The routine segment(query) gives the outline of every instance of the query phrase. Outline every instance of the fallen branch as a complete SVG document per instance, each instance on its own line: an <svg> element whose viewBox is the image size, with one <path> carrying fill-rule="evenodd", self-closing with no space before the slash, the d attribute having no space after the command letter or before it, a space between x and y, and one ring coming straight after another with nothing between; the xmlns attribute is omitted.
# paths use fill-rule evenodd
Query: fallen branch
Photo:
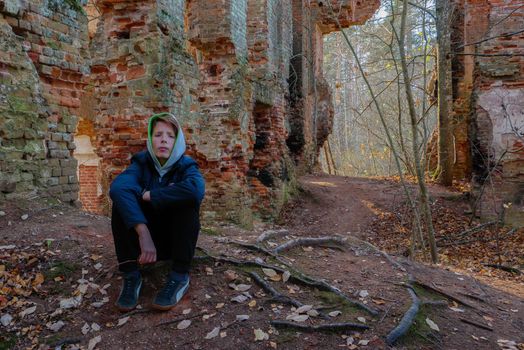
<svg viewBox="0 0 524 350"><path fill-rule="evenodd" d="M495 268L508 272L517 274L518 275L522 274L522 273L519 269L512 267L504 265L498 264L482 264L483 266Z"/></svg>
<svg viewBox="0 0 524 350"><path fill-rule="evenodd" d="M308 325L298 324L290 321L278 320L271 320L271 325L275 327L286 328L292 328L311 333L314 332L332 332L354 330L366 330L370 327L365 325L360 324L348 323L337 323L317 325Z"/></svg>
<svg viewBox="0 0 524 350"><path fill-rule="evenodd" d="M254 251L263 253L276 259L281 263L285 265L288 265L288 263L282 259L282 257L275 253L259 245L242 242L239 241L226 239L227 240L221 240L221 242L229 243Z"/></svg>
<svg viewBox="0 0 524 350"><path fill-rule="evenodd" d="M490 327L476 322L468 319L463 318L459 318L461 322L463 322L474 326L485 330L492 331L494 330Z"/></svg>
<svg viewBox="0 0 524 350"><path fill-rule="evenodd" d="M264 232L258 237L256 241L257 243L261 243L271 238L271 237L284 235L289 234L289 231L285 229L280 229L282 230L269 230Z"/></svg>
<svg viewBox="0 0 524 350"><path fill-rule="evenodd" d="M386 343L391 346L401 337L405 335L409 329L413 322L419 310L420 306L420 300L415 293L411 287L407 287L409 293L412 299L412 303L410 307L406 313L405 313L400 322L386 337Z"/></svg>
<svg viewBox="0 0 524 350"><path fill-rule="evenodd" d="M447 242L440 244L439 243L439 247L443 247L460 245L471 244L469 243L479 242L483 243L498 239L500 240L505 239L513 234L518 230L514 228L509 231L504 235L497 238L498 237L482 237L466 240L451 242Z"/></svg>
<svg viewBox="0 0 524 350"><path fill-rule="evenodd" d="M464 238L466 236L470 234L478 231L486 227L496 224L500 223L497 219L496 221L491 221L466 230L456 235L449 236L445 236L438 239L437 238L437 243L439 243L443 241L447 241L452 240Z"/></svg>
<svg viewBox="0 0 524 350"><path fill-rule="evenodd" d="M308 237L291 240L283 244L276 247L273 251L277 254L281 253L283 251L289 250L295 247L300 246L323 245L330 243L345 244L345 240L341 237L333 236L327 237L320 237L316 238L312 237Z"/></svg>
<svg viewBox="0 0 524 350"><path fill-rule="evenodd" d="M137 314L146 313L154 311L155 310L150 308L146 308L144 309L136 309L126 313L120 315L115 319L120 319L124 317L131 316Z"/></svg>

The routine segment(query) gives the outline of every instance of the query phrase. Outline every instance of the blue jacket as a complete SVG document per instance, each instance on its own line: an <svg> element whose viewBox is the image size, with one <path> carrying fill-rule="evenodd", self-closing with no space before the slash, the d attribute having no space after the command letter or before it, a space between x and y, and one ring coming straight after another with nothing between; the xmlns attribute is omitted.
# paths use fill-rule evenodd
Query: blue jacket
<svg viewBox="0 0 524 350"><path fill-rule="evenodd" d="M147 151L136 153L132 158L130 166L115 178L111 185L109 193L114 206L124 220L125 225L129 229L140 223L147 224L147 220L141 208L142 194L146 191L150 191L152 207L157 211L169 207L175 208L181 206L199 206L204 197L205 183L196 163L191 157L183 155L161 179L155 167L152 157Z"/></svg>

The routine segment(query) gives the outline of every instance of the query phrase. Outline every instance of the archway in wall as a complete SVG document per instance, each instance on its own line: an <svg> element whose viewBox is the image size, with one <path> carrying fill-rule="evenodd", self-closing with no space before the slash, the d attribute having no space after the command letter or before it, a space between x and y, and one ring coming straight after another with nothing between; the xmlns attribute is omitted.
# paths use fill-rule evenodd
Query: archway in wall
<svg viewBox="0 0 524 350"><path fill-rule="evenodd" d="M103 198L102 187L100 181L100 159L96 154L93 146L95 134L93 124L91 121L81 118L80 119L75 137L75 144L76 148L74 152L74 156L77 160L77 175L79 183L79 199L82 205L82 209L95 214L103 214Z"/></svg>

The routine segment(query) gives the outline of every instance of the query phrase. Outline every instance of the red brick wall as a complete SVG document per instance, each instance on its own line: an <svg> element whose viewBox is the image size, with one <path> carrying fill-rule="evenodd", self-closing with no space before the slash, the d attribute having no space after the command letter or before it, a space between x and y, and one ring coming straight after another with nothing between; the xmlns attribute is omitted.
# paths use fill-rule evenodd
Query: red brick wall
<svg viewBox="0 0 524 350"><path fill-rule="evenodd" d="M79 165L79 171L80 189L79 194L83 209L89 212L97 214L103 214L102 205L102 196L98 194L98 166L86 165Z"/></svg>

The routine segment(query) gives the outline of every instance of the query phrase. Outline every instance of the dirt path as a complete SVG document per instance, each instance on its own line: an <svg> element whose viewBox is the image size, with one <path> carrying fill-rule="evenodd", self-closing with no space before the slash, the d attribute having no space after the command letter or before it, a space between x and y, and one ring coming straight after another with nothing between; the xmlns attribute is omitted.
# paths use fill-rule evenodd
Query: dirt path
<svg viewBox="0 0 524 350"><path fill-rule="evenodd" d="M141 310L131 315L121 315L112 307L121 286L116 273L109 218L89 215L73 209L34 203L7 203L0 209L6 213L0 220L0 317L9 314L14 318L7 326L0 325L0 348L50 348L62 344L62 349L84 347L100 339L96 347L102 349L173 349L272 349L386 349L385 337L397 324L412 302L405 284L410 273L420 284L413 287L423 301L445 301L445 305L423 305L410 332L397 343L396 348L425 349L502 349L502 344L523 343L524 315L523 295L518 292L511 294L489 286L467 275L449 271L442 267L431 267L403 261L402 270L358 239L365 238L375 241L380 235L376 228L384 212L394 212L402 197L397 183L385 180L356 179L328 176L309 176L301 179L302 195L283 212L281 219L287 225L278 227L260 226L249 232L233 226L203 227L198 246L218 258L205 258L201 249L193 270L190 290L178 306L166 313L151 312L148 305L161 284L165 267L159 266L144 270L145 286L141 294ZM321 315L310 314L300 325L315 325L338 322L348 322L369 326L369 331L303 332L271 326L270 320L284 320L294 312L289 304L276 301L250 277L249 272L256 272L281 293L317 310ZM264 253L247 249L244 244L254 244L259 235L271 229L286 230L259 245L269 250L294 238L319 237L336 234L345 239L345 243L334 247L302 246L281 253L278 260ZM323 279L350 299L378 311L377 316L349 303L335 294L300 282L295 271L300 271L315 279ZM259 266L237 266L223 258L274 265L277 276L271 280ZM80 296L79 305L66 309L64 300ZM291 272L291 278L284 283L280 268ZM177 329L184 318L192 322L186 329ZM426 319L438 325L439 331L431 329ZM248 320L238 321L237 315L248 315ZM243 289L240 285L251 286L244 292L232 288ZM57 331L50 329L60 323L64 325ZM256 340L255 330L264 340ZM40 272L45 281L38 284ZM520 282L512 281L517 288Z"/></svg>

